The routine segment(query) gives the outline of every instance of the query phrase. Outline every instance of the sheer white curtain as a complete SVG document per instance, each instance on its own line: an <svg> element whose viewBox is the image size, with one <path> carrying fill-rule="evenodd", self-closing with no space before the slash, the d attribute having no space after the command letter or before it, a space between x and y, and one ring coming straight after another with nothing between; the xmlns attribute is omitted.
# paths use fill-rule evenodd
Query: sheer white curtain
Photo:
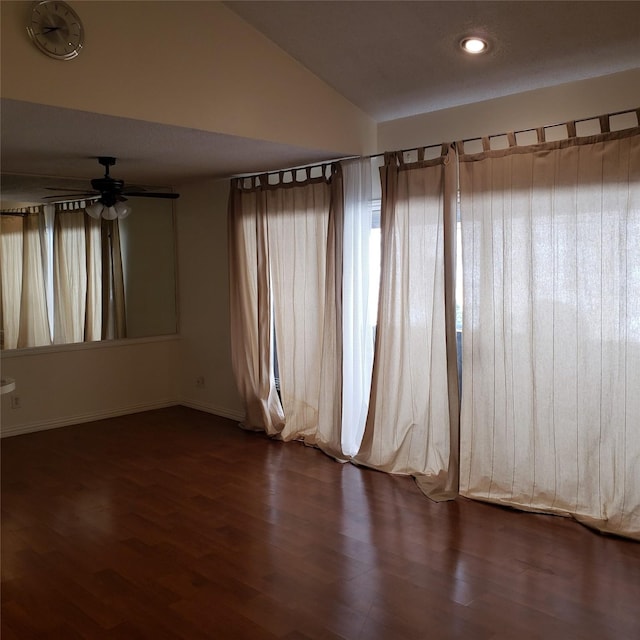
<svg viewBox="0 0 640 640"><path fill-rule="evenodd" d="M640 129L589 138L573 138L563 142L461 156L460 178L464 273L463 390L461 428L461 494L535 511L569 514L597 528L640 538Z"/></svg>
<svg viewBox="0 0 640 640"><path fill-rule="evenodd" d="M424 161L424 149L420 150L419 162L404 165L402 154L387 154L382 181L382 259L379 310L370 409L361 449L355 460L360 463L393 473L413 474L423 491L435 500L454 498L457 487L457 465L458 397L455 355L455 316L447 308L453 301L453 273L448 273L455 250L455 191L452 153L445 144L441 157L431 161Z"/></svg>
<svg viewBox="0 0 640 640"><path fill-rule="evenodd" d="M370 158L342 162L344 210L343 270L342 277L342 327L343 335L342 368L343 388L341 445L344 454L349 457L357 454L362 439L368 410L373 361L374 329L369 319L370 260L369 251L372 226L372 168Z"/></svg>

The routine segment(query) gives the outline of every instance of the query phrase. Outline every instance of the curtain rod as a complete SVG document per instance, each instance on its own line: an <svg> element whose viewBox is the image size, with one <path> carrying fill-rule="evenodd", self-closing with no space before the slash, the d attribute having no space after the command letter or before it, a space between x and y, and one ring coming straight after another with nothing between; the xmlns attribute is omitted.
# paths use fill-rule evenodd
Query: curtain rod
<svg viewBox="0 0 640 640"><path fill-rule="evenodd" d="M428 149L442 147L442 142L437 144L421 145L414 147L393 151L381 152L376 154L360 156L354 155L336 158L325 162L308 164L284 169L246 174L237 174L230 177L232 178L245 179L251 179L263 175L267 176L319 167L324 168L337 162L355 159L373 159L382 157L387 153L397 153L404 154L419 148ZM640 107L619 111L597 116L591 116L569 121L516 130L512 132L497 133L486 136L481 135L463 139L463 143L482 139L483 138L493 138L506 136L512 133L515 135L539 130L540 129L544 130L566 125L569 122L579 123L594 120L610 119L612 117L625 114L635 113L638 121L638 126L640 126Z"/></svg>

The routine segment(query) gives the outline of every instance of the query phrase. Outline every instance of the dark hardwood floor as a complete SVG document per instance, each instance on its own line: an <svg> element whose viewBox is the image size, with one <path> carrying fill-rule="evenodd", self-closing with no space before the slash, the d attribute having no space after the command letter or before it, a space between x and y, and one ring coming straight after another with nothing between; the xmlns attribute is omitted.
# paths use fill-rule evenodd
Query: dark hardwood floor
<svg viewBox="0 0 640 640"><path fill-rule="evenodd" d="M425 498L410 479L336 463L318 451L296 443L284 444L238 429L232 422L185 408L178 407L5 439L2 443L2 640L47 638L198 639L430 639L640 639L640 544L599 535L569 519L521 513L467 500L436 504Z"/></svg>

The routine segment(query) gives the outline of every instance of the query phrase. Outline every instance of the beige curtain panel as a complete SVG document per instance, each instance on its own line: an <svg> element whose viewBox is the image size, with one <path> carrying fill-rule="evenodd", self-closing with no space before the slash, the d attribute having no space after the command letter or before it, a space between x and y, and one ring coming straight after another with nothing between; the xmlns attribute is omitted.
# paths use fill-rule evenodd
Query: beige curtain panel
<svg viewBox="0 0 640 640"><path fill-rule="evenodd" d="M102 340L102 253L101 220L85 215L84 220L84 226L86 253L86 276L87 280L86 299L86 308L84 334L85 341L97 341Z"/></svg>
<svg viewBox="0 0 640 640"><path fill-rule="evenodd" d="M358 463L393 473L414 475L421 489L432 498L438 500L454 498L457 492L458 389L455 350L455 308L448 311L447 306L454 303L455 231L455 155L446 145L439 159L404 165L401 154L387 154L382 172L382 256L379 307L370 408L361 449L355 459Z"/></svg>
<svg viewBox="0 0 640 640"><path fill-rule="evenodd" d="M2 289L2 349L24 348L47 345L51 343L46 292L44 260L46 252L43 242L44 215L42 211L20 215L2 215L0 219L0 278Z"/></svg>
<svg viewBox="0 0 640 640"><path fill-rule="evenodd" d="M542 128L536 146L520 147L511 133L507 150L493 151L485 138L481 154L465 154L463 143L456 143L458 157L444 144L440 157L427 161L419 148L417 162L405 163L403 153L386 154L382 171L381 278L369 408L360 451L344 455L340 442L344 426L342 364L344 335L354 340L352 327L344 325L343 301L344 218L341 170L326 178L268 185L266 177L235 181L231 194L229 215L233 362L238 384L247 407L247 424L287 440L295 438L317 445L333 456L392 473L413 475L421 489L435 501L464 496L533 511L569 515L603 531L640 539L640 174L640 127L612 133L606 116L599 136L576 138L576 123L567 124L568 139L546 144ZM456 334L456 281L463 277L462 402L459 397ZM461 222L463 276L456 274L457 212ZM281 388L278 395L274 373L276 363Z"/></svg>
<svg viewBox="0 0 640 640"><path fill-rule="evenodd" d="M254 178L246 189L240 179L232 180L229 200L228 225L231 337L232 364L237 386L245 407L244 428L263 430L270 436L278 435L284 426L284 415L275 384L272 304L267 239L266 208L266 189L261 189Z"/></svg>
<svg viewBox="0 0 640 640"><path fill-rule="evenodd" d="M2 349L17 349L20 323L20 304L22 285L23 239L23 216L15 215L1 215L0 220L0 279L2 290Z"/></svg>
<svg viewBox="0 0 640 640"><path fill-rule="evenodd" d="M275 185L269 185L267 176L252 179L248 187L240 179L233 182L230 196L229 225L231 296L232 357L237 384L247 407L246 427L264 430L285 440L298 439L320 446L332 455L340 456L340 395L341 365L339 349L337 256L341 255L336 220L341 214L340 200L332 196L336 189L341 191L339 174L312 178L307 171L306 179L285 182L283 173ZM280 393L276 389L274 371L276 346Z"/></svg>
<svg viewBox="0 0 640 640"><path fill-rule="evenodd" d="M284 440L303 439L310 444L318 444L338 456L340 451L341 389L341 361L338 343L341 332L338 323L339 304L336 277L336 257L342 254L336 251L336 209L332 204L337 200L332 194L337 182L323 178L308 178L301 184L281 184L280 188L267 190L267 222L276 343L281 396L285 419L281 435Z"/></svg>
<svg viewBox="0 0 640 640"><path fill-rule="evenodd" d="M460 488L462 495L534 511L568 514L601 530L640 539L640 128L612 134L461 156L460 179L464 272L464 310Z"/></svg>
<svg viewBox="0 0 640 640"><path fill-rule="evenodd" d="M0 233L0 281L2 285L2 349L24 348L48 345L52 342L50 327L53 328L53 341L58 344L126 337L124 287L118 221L96 221L86 216L84 210L56 209L51 205L49 210L19 215L2 215ZM50 225L45 224L45 214L51 216Z"/></svg>
<svg viewBox="0 0 640 640"><path fill-rule="evenodd" d="M54 307L55 311L54 332L54 343L59 344L75 343L84 341L87 285L85 223L84 222L85 214L83 210L57 212L55 217L54 238Z"/></svg>

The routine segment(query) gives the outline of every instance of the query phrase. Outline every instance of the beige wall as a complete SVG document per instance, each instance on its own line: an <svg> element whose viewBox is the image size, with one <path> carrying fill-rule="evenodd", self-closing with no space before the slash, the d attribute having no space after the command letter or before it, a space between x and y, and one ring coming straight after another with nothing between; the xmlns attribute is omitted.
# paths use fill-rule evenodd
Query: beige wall
<svg viewBox="0 0 640 640"><path fill-rule="evenodd" d="M3 436L55 427L166 406L175 403L177 398L176 377L178 337L117 343L98 343L36 349L2 353L2 376L15 378L16 389L13 395L19 397L21 408L11 409L10 394L1 395L1 432Z"/></svg>
<svg viewBox="0 0 640 640"><path fill-rule="evenodd" d="M40 53L28 39L25 28L31 2L1 2L2 95L6 98L185 127L350 154L371 153L375 142L375 124L373 120L243 21L220 2L175 2L105 1L85 2L77 0L72 4L84 21L86 42L80 57L63 63L50 59Z"/></svg>
<svg viewBox="0 0 640 640"><path fill-rule="evenodd" d="M640 68L617 74L532 91L496 99L383 123L378 126L378 152L389 151L507 132L522 130L615 112L640 107Z"/></svg>
<svg viewBox="0 0 640 640"><path fill-rule="evenodd" d="M177 207L179 301L181 342L180 369L180 395L182 402L190 406L235 419L243 418L243 410L236 389L231 366L229 316L229 295L226 215L229 181L212 181L180 186L181 197ZM196 386L197 377L204 377L204 386Z"/></svg>

